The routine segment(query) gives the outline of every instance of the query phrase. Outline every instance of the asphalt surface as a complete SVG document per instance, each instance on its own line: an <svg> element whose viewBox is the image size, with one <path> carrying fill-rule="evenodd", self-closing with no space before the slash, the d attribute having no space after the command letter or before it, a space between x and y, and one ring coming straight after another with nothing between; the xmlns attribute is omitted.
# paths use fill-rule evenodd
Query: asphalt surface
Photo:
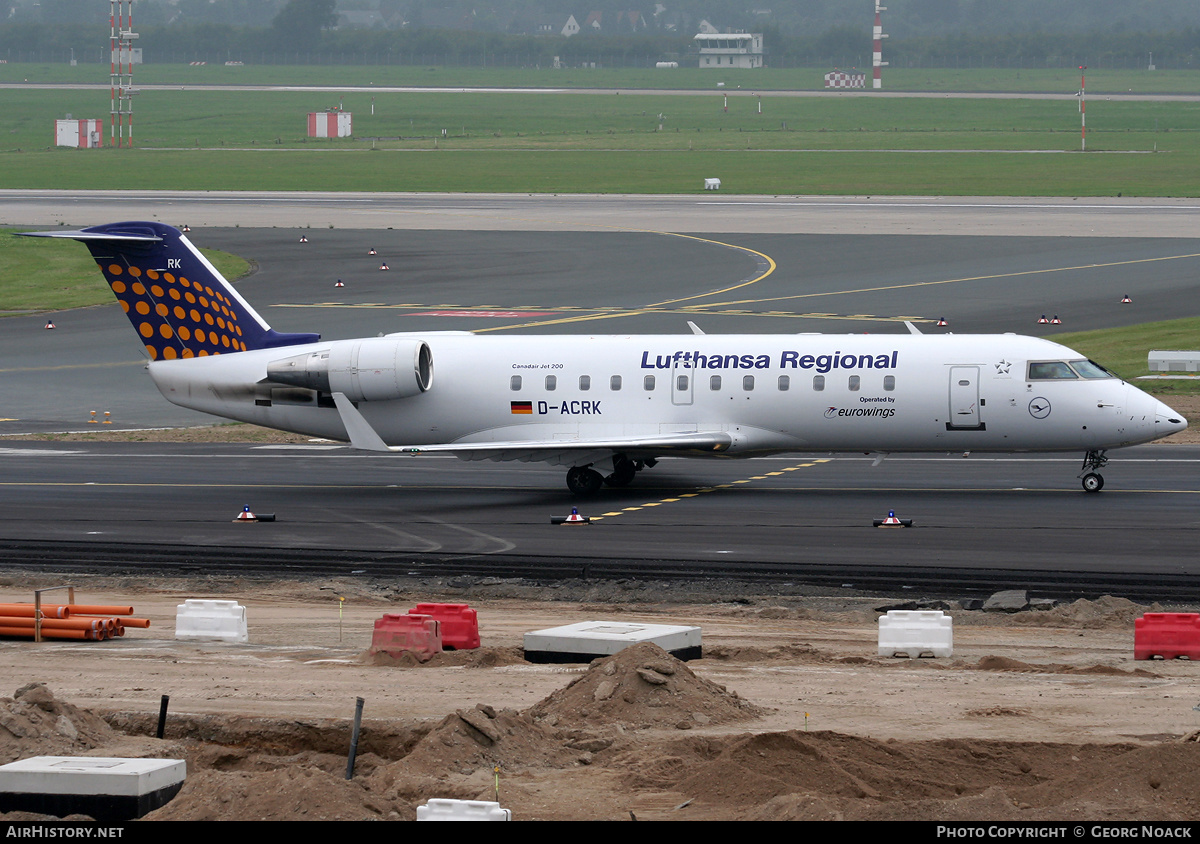
<svg viewBox="0 0 1200 844"><path fill-rule="evenodd" d="M865 457L792 456L764 461L664 461L623 491L606 490L587 507L604 518L587 528L553 528L548 521L571 506L559 468L357 454L342 448L1 443L0 532L9 564L179 567L388 572L431 570L539 576L722 575L943 589L1033 585L1060 594L1099 590L1155 598L1200 594L1194 562L1199 450L1155 445L1114 454L1100 495L1084 495L1076 481L1081 455L1003 458L893 458L874 468ZM1041 313L1060 315L1067 331L1186 316L1200 305L1200 238L1163 237L1195 212L1184 204L963 203L863 201L766 208L775 224L750 233L725 223L726 203L697 209L695 198L630 199L621 225L609 223L619 198L534 205L529 198L382 198L377 206L310 207L302 197L231 203L225 198L137 198L81 220L78 206L43 196L26 205L29 225L46 225L47 213L75 226L141 216L147 201L163 219L202 218L232 204L249 221L236 227L193 227L192 240L253 259L259 270L238 286L278 330L317 330L330 339L427 328L550 333L687 333L689 319L709 332L903 332L906 318L928 331L1051 333L1035 323ZM109 411L116 427L204 424L211 418L169 405L149 383L132 329L116 306L57 313L53 332L41 316L8 318L0 326L0 432L86 429L89 410ZM335 215L338 226L321 228L265 227L266 219ZM889 531L870 527L890 509L918 523L913 530ZM272 524L232 524L242 505L279 514ZM390 214L395 228L377 226L375 216L395 206L414 211ZM830 233L826 213L858 227ZM0 218L13 222L9 193L0 196ZM892 230L907 217L911 234L861 231ZM766 213L756 202L745 216Z"/></svg>
<svg viewBox="0 0 1200 844"><path fill-rule="evenodd" d="M1108 484L1099 496L1080 492L1077 459L1063 456L896 456L877 466L866 456L799 455L743 461L665 459L625 489L607 489L579 507L591 525L552 526L574 503L557 468L508 464L467 464L448 457L378 456L327 445L287 446L11 442L0 450L5 470L0 486L0 543L7 565L131 574L155 572L394 576L418 574L522 576L547 580L584 577L717 577L915 591L913 595L987 592L1002 588L1029 588L1062 597L1119 593L1154 600L1200 598L1200 564L1194 555L1200 497L1200 451L1192 447L1147 446L1123 451L1106 469ZM915 522L912 528L884 529L872 526L891 511ZM275 521L250 524L233 521L244 506Z"/></svg>

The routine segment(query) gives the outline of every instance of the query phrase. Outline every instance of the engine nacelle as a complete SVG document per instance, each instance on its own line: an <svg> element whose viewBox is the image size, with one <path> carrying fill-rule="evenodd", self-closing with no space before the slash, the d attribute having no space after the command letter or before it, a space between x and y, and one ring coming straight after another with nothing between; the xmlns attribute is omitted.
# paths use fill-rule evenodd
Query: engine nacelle
<svg viewBox="0 0 1200 844"><path fill-rule="evenodd" d="M328 393L341 392L353 401L383 401L411 397L431 389L433 374L432 352L424 341L408 337L383 337L358 340L335 341L328 349L294 356L270 362L267 367L268 378L274 382Z"/></svg>

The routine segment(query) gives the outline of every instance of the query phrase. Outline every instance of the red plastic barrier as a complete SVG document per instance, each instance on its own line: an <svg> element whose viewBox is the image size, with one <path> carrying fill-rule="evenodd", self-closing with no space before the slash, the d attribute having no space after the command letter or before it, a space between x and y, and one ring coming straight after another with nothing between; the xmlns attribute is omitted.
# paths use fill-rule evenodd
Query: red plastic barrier
<svg viewBox="0 0 1200 844"><path fill-rule="evenodd" d="M407 652L413 653L420 661L425 661L442 650L442 639L439 622L430 616L413 614L386 614L375 622L370 654L382 652L394 656Z"/></svg>
<svg viewBox="0 0 1200 844"><path fill-rule="evenodd" d="M1191 659L1200 659L1200 613L1147 613L1135 620L1135 636L1134 657L1136 661L1158 657L1169 659L1184 657Z"/></svg>
<svg viewBox="0 0 1200 844"><path fill-rule="evenodd" d="M440 622L442 631L442 643L444 648L456 650L479 648L481 644L476 611L465 604L433 603L420 603L408 613L431 616Z"/></svg>

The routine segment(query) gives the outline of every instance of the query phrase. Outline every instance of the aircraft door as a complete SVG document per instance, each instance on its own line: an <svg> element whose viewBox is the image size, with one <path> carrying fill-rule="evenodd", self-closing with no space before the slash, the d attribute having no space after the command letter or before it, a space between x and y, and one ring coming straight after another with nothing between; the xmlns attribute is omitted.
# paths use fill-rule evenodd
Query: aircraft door
<svg viewBox="0 0 1200 844"><path fill-rule="evenodd" d="M985 426L981 419L980 410L979 381L979 366L952 366L949 371L949 420L946 425L947 429L968 429L983 430Z"/></svg>
<svg viewBox="0 0 1200 844"><path fill-rule="evenodd" d="M696 370L685 365L680 361L676 360L672 365L671 388L672 401L673 405L688 406L693 404Z"/></svg>

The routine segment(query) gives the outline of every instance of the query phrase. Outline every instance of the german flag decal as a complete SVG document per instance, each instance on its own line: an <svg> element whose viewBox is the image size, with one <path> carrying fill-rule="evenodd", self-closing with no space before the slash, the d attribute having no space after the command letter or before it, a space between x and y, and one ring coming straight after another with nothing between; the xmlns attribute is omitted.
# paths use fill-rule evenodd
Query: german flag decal
<svg viewBox="0 0 1200 844"><path fill-rule="evenodd" d="M511 401L511 414L532 414L533 410L532 406L532 402L526 401Z"/></svg>

